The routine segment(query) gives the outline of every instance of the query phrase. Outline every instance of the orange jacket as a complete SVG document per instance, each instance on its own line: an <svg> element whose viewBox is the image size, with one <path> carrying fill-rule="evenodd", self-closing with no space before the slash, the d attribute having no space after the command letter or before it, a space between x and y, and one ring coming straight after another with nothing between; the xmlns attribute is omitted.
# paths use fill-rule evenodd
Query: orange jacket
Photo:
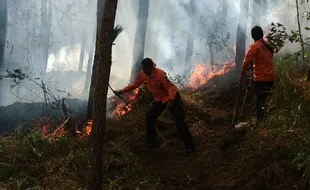
<svg viewBox="0 0 310 190"><path fill-rule="evenodd" d="M254 77L254 81L275 81L276 79L275 69L273 63L273 53L262 43L263 39L262 39L255 42L251 45L250 46L245 56L245 58L243 62L241 74L241 77L244 78L249 67L249 65L253 60L253 68L254 72L253 73ZM268 42L264 41L264 43L268 44Z"/></svg>
<svg viewBox="0 0 310 190"><path fill-rule="evenodd" d="M169 101L170 100L174 100L177 93L179 91L176 85L173 84L168 78L166 74L163 70L159 69L154 66L154 68L150 77L148 76L142 71L140 73L134 82L134 83L126 87L120 91L122 93L126 93L132 91L137 88L141 85L144 84L146 87L152 94L155 100L155 101L165 103Z"/></svg>

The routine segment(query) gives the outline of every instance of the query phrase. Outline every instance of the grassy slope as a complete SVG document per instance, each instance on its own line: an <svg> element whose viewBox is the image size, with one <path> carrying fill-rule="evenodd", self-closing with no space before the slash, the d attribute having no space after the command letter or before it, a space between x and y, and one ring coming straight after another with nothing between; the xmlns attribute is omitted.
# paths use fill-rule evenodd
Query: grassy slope
<svg viewBox="0 0 310 190"><path fill-rule="evenodd" d="M272 107L270 118L259 128L253 131L237 131L228 129L235 90L224 93L216 90L207 94L200 92L184 92L183 95L186 99L187 119L197 144L198 151L195 155L187 156L181 151L183 147L168 114L164 114L158 125L160 147L152 151L142 151L141 146L145 137L143 117L144 109L132 112L120 120L110 120L106 133L105 180L106 187L132 189L138 187L142 189L279 189L300 189L304 186L305 180L298 168L304 168L307 173L310 134L308 129L310 108L308 103L309 99L309 89L306 85L303 73L290 72L292 68L292 60L285 61L280 60L282 70L278 69L279 80L271 103ZM33 187L51 189L84 189L86 185L87 173L87 139L76 139L64 138L57 141L43 141L35 135L19 134L2 139L0 146L0 187Z"/></svg>

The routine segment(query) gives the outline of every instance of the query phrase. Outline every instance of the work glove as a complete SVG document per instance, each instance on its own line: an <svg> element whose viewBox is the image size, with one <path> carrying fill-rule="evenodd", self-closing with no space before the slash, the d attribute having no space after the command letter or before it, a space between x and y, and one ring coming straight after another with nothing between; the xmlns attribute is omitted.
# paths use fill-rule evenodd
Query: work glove
<svg viewBox="0 0 310 190"><path fill-rule="evenodd" d="M174 104L174 100L169 100L167 104L167 109L170 110L173 108Z"/></svg>

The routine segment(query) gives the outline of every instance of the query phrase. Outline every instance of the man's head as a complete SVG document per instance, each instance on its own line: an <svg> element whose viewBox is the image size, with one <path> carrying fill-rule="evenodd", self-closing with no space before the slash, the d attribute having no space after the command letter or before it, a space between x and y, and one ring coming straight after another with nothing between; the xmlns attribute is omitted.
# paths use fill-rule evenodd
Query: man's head
<svg viewBox="0 0 310 190"><path fill-rule="evenodd" d="M147 58L143 59L143 60L141 64L142 64L142 69L145 74L149 76L150 76L152 72L154 67L154 63L152 59L150 58Z"/></svg>
<svg viewBox="0 0 310 190"><path fill-rule="evenodd" d="M254 26L251 31L252 38L256 41L262 39L264 35L263 32L262 28L259 26Z"/></svg>

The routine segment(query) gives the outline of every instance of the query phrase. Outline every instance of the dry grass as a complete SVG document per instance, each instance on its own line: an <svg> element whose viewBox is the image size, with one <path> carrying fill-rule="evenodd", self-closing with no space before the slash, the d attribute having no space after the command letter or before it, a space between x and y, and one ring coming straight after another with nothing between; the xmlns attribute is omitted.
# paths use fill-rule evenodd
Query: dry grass
<svg viewBox="0 0 310 190"><path fill-rule="evenodd" d="M105 146L105 187L111 189L222 189L301 189L306 181L302 176L302 170L307 174L310 139L310 134L307 126L310 119L304 117L310 113L308 106L308 96L303 92L309 88L305 88L299 75L292 81L283 80L285 85L278 85L272 101L272 111L270 117L259 128L252 131L248 128L241 130L228 130L229 123L236 89L222 90L212 89L208 93L187 91L181 92L185 102L187 116L186 120L189 125L197 145L197 153L193 155L185 155L182 151L183 145L168 114L163 114L158 123L158 136L160 147L150 151L141 150L145 137L144 114L148 104L140 107L139 111L134 111L119 119L109 120L104 142ZM41 140L37 135L29 135L29 133L11 135L0 142L0 188L24 189L28 187L34 189L85 189L88 175L88 139L68 138L63 138L56 141Z"/></svg>

